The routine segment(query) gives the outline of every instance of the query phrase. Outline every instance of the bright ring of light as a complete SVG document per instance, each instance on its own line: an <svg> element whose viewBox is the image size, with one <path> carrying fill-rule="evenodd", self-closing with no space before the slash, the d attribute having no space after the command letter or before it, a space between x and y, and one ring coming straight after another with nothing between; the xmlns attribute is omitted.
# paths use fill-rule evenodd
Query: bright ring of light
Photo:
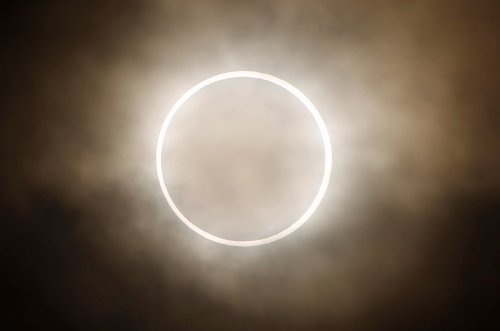
<svg viewBox="0 0 500 331"><path fill-rule="evenodd" d="M285 81L271 75L257 72L247 71L237 71L220 74L207 79L199 83L186 92L175 104L167 116L162 126L159 136L157 146L156 157L157 173L161 188L168 203L175 213L187 226L200 235L215 242L226 245L243 247L263 245L284 238L296 230L307 221L317 208L325 193L329 183L330 175L332 164L332 155L329 135L325 124L316 108L312 103L302 92L292 85ZM177 207L173 201L164 182L161 158L163 142L167 129L174 115L185 102L198 91L207 86L216 82L234 78L252 78L267 81L279 86L285 89L296 97L303 103L313 116L320 130L323 142L325 156L324 175L318 192L313 202L304 214L294 223L284 230L276 234L262 239L243 241L225 239L213 235L199 228L188 220Z"/></svg>

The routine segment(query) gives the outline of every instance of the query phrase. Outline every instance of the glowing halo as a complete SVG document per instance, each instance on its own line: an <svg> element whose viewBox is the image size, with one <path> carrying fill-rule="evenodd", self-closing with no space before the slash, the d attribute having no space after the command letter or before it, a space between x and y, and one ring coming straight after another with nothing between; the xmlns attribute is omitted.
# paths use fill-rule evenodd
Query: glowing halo
<svg viewBox="0 0 500 331"><path fill-rule="evenodd" d="M315 211L323 198L329 183L330 175L332 164L332 153L329 135L325 124L316 108L308 98L299 90L289 83L272 75L250 71L237 71L220 74L212 77L199 83L190 89L176 102L163 123L158 139L156 155L156 164L158 177L162 191L168 203L177 216L190 228L201 236L218 243L226 245L243 247L256 246L270 243L288 236L306 222ZM171 197L165 184L163 175L161 158L163 142L167 129L174 115L185 102L198 91L207 86L216 82L233 78L251 78L258 79L270 82L283 88L292 94L301 101L313 116L320 130L323 142L325 156L324 175L318 193L310 206L302 216L294 223L283 231L268 237L261 239L244 241L224 239L211 234L201 229L189 221L176 206Z"/></svg>

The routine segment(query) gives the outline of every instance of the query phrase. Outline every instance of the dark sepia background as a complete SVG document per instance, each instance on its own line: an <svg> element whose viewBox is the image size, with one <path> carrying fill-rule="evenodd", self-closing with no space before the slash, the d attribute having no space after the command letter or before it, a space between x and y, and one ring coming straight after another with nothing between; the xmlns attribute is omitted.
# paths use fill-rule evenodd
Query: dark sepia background
<svg viewBox="0 0 500 331"><path fill-rule="evenodd" d="M57 1L16 1L2 5L0 25L0 149L1 155L0 246L2 314L6 330L494 330L499 312L500 207L499 106L499 6L495 0L461 1L231 0ZM281 241L254 248L233 248L212 243L189 230L170 210L157 182L155 163L156 142L161 124L174 102L190 87L211 75L234 70L258 70L283 78L301 89L318 107L331 133L333 157L332 182L318 211L301 229ZM215 175L204 185L224 183L228 201L233 198L231 183L254 185L244 171L251 160L259 164L274 193L268 196L278 197L301 169L318 164L314 153L279 155L286 149L266 143L283 134L298 141L314 141L314 134L304 140L297 132L313 132L299 125L263 114L248 119L248 131L263 130L257 138L212 140L213 153L221 153L211 167L238 165L236 173ZM184 179L198 204L221 216L232 202L201 195L200 180L195 177ZM300 192L282 201L279 209L265 211L264 216L281 211L300 212ZM223 122L192 120L191 133ZM242 156L231 156L237 142L246 148ZM206 170L205 161L190 162L189 155L182 160ZM287 156L296 161L297 167L288 168ZM274 207L267 197L256 201ZM191 153L202 159L214 154ZM260 190L244 193L258 198ZM222 109L218 119L228 118ZM240 210L226 210L232 216Z"/></svg>

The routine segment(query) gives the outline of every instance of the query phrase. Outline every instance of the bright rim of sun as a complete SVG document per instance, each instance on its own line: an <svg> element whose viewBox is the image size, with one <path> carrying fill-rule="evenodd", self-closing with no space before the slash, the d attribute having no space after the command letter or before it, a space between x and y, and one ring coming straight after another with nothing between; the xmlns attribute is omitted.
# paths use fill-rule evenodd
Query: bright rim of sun
<svg viewBox="0 0 500 331"><path fill-rule="evenodd" d="M201 236L218 243L226 245L243 247L256 246L271 243L287 236L296 230L308 220L315 211L323 198L329 183L330 175L332 164L332 153L329 135L325 124L318 111L309 99L299 90L289 83L272 75L250 71L236 71L217 75L207 79L199 83L190 89L176 102L163 123L158 139L156 155L156 163L159 182L163 193L168 203L177 216L190 228ZM233 78L250 78L264 80L279 86L283 88L298 98L309 111L314 118L319 128L322 138L325 156L324 173L320 187L315 198L312 203L303 215L294 223L283 231L268 237L262 239L242 241L225 239L211 234L201 229L188 220L176 206L171 197L165 183L162 170L162 148L165 135L173 117L183 104L198 91L207 86L214 83Z"/></svg>

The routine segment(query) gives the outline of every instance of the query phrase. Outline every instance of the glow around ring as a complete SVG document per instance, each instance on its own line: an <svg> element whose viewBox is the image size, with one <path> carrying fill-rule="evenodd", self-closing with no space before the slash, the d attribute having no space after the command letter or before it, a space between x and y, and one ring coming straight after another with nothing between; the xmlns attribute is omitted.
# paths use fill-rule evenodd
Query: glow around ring
<svg viewBox="0 0 500 331"><path fill-rule="evenodd" d="M200 235L215 242L226 245L243 247L256 246L270 243L288 236L306 222L315 211L323 198L329 183L330 175L332 164L332 155L329 135L325 124L316 108L308 98L299 90L289 83L272 75L250 71L236 71L217 75L200 82L189 90L176 102L163 123L158 139L156 155L156 164L158 177L162 191L168 203L175 213L187 226ZM294 223L284 230L276 234L262 239L243 241L225 239L213 235L201 229L192 223L182 214L173 201L164 182L161 158L163 142L167 129L174 115L185 102L198 91L207 86L216 82L233 78L252 78L267 81L279 86L285 89L296 97L303 103L313 116L320 130L324 146L325 159L324 172L323 178L318 192L313 202L304 214Z"/></svg>

